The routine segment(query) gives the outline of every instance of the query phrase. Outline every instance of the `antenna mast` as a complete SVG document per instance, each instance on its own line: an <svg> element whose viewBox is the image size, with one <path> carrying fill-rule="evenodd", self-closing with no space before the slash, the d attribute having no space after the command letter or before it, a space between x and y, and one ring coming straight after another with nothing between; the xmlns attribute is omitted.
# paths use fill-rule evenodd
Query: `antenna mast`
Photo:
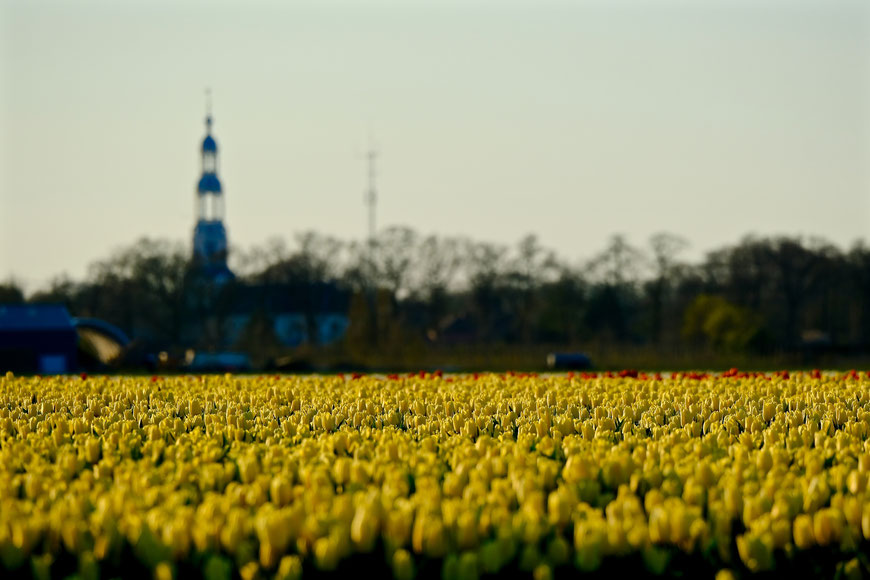
<svg viewBox="0 0 870 580"><path fill-rule="evenodd" d="M363 200L368 207L368 246L371 282L374 284L375 266L375 247L376 225L376 209L377 201L376 178L376 164L378 153L371 145L366 155L368 167L368 186Z"/></svg>

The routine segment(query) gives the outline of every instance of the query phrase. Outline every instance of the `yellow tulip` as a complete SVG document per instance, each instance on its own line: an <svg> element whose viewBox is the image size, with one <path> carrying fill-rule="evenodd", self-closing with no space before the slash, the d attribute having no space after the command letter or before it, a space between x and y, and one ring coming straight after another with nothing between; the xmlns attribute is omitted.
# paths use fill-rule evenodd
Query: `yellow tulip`
<svg viewBox="0 0 870 580"><path fill-rule="evenodd" d="M392 562L392 569L395 580L412 580L415 574L413 558L409 552L403 549L400 549L393 553Z"/></svg>
<svg viewBox="0 0 870 580"><path fill-rule="evenodd" d="M815 513L813 519L813 530L815 539L819 545L825 546L839 541L842 533L842 524L840 516L836 511L830 508L826 508Z"/></svg>
<svg viewBox="0 0 870 580"><path fill-rule="evenodd" d="M301 580L303 571L301 560L298 555L289 555L281 558L276 576L276 580Z"/></svg>
<svg viewBox="0 0 870 580"><path fill-rule="evenodd" d="M366 506L360 506L356 511L351 526L351 537L356 547L359 551L366 552L371 551L378 536L379 530L379 521L374 511Z"/></svg>
<svg viewBox="0 0 870 580"><path fill-rule="evenodd" d="M786 559L792 550L824 549L845 577L861 571L852 554L870 537L870 509L866 501L870 463L870 378L792 377L675 379L531 377L505 375L396 377L165 377L153 382L138 377L0 378L0 567L24 567L29 557L34 577L50 576L51 557L67 552L80 559L85 575L94 575L117 555L128 553L161 576L186 569L193 553L208 554L201 573L211 580L228 576L299 578L304 562L329 572L360 551L375 559L386 556L396 578L415 576L414 554L440 561L444 578L522 571L544 579L559 569L598 570L604 559L641 556L649 573L665 572L674 547L690 562L714 546L723 562L739 557L749 570L769 570L775 549ZM738 538L731 520L742 517L745 530Z"/></svg>

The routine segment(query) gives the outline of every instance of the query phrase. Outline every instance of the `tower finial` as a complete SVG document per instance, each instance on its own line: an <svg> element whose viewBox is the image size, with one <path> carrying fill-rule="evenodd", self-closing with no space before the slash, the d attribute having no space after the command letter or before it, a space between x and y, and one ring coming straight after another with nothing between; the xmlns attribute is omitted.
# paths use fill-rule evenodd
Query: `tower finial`
<svg viewBox="0 0 870 580"><path fill-rule="evenodd" d="M206 114L207 112L206 121L207 127L210 132L212 121L212 101L211 88L208 86L205 90L206 102Z"/></svg>

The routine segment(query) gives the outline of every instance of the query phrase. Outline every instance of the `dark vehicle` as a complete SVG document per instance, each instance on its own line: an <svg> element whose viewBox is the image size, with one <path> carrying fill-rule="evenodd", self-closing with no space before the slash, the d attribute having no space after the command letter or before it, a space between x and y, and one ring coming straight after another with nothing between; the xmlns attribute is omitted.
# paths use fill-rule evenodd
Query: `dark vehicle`
<svg viewBox="0 0 870 580"><path fill-rule="evenodd" d="M547 357L547 366L553 370L587 370L592 368L592 363L588 356L583 353L550 353Z"/></svg>
<svg viewBox="0 0 870 580"><path fill-rule="evenodd" d="M215 353L196 353L186 370L193 372L241 372L250 371L252 367L249 356L245 353L225 352L219 352Z"/></svg>

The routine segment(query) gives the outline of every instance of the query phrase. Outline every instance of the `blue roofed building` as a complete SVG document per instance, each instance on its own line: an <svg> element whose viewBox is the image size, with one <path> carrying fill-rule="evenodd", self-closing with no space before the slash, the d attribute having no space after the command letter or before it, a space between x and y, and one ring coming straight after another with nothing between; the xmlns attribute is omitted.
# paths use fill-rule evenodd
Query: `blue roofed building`
<svg viewBox="0 0 870 580"><path fill-rule="evenodd" d="M64 305L46 304L24 304L4 305L0 304L0 372L12 371L19 373L59 374L75 371L78 365L77 356L78 335L72 319Z"/></svg>

